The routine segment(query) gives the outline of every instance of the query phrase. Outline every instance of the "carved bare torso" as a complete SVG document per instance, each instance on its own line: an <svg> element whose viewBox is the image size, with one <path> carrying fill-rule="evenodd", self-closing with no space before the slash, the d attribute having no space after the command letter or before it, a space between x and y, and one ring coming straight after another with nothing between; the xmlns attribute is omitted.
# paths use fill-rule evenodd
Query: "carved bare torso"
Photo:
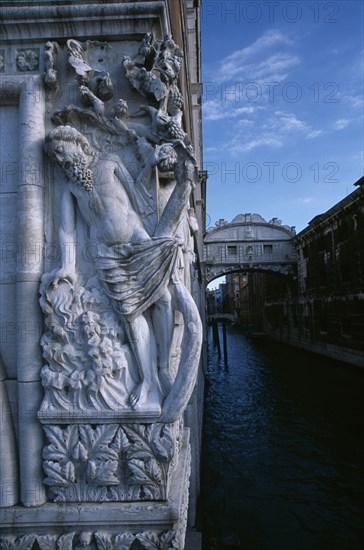
<svg viewBox="0 0 364 550"><path fill-rule="evenodd" d="M108 245L119 243L137 242L150 238L139 216L132 207L130 200L117 174L119 166L114 160L104 160L95 162L91 169L94 175L93 190L89 193L83 188L72 183L68 183L69 190L76 199L81 214L91 231L92 238L98 242Z"/></svg>

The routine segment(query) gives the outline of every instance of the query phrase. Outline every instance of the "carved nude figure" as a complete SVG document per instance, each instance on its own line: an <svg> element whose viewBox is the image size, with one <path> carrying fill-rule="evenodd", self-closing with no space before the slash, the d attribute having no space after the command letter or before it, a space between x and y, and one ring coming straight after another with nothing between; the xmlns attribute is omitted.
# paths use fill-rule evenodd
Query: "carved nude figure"
<svg viewBox="0 0 364 550"><path fill-rule="evenodd" d="M145 316L147 309L150 314L158 348L157 366L160 385L165 396L162 416L164 421L174 421L185 406L193 387L197 369L196 360L191 354L199 355L201 332L198 312L190 294L178 278L176 266L181 243L174 236L179 220L188 207L189 199L194 184L195 164L184 152L180 156L171 145L150 148L150 157L144 162L145 168L135 182L117 156L93 153L86 138L71 126L59 126L50 132L46 139L46 151L66 173L68 180L63 194L61 224L59 230L59 235L62 252L62 266L58 271L53 282L55 286L60 279L66 279L73 283L76 279L75 255L66 255L67 245L77 242L75 210L76 205L90 232L90 239L98 245L94 260L97 274L118 315L124 322L140 373L140 380L130 394L129 401L132 408L145 403L152 383L153 361L152 357L150 327ZM153 234L149 234L142 220L153 207L144 183L149 181L153 169L157 164L162 172L174 169L177 183ZM189 349L182 350L181 367L174 382L169 371L169 357L173 333L173 307L180 310L184 316L186 328L185 343ZM187 376L187 371L192 366L194 371Z"/></svg>

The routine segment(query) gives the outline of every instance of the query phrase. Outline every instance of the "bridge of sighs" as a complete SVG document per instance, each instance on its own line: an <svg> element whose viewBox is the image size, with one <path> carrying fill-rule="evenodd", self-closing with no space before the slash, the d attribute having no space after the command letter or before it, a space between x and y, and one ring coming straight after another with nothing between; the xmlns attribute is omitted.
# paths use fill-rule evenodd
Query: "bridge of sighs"
<svg viewBox="0 0 364 550"><path fill-rule="evenodd" d="M274 218L268 222L258 214L239 214L230 222L221 219L216 223L216 227L207 230L204 240L204 256L203 261L206 284L216 278L235 271L248 271L253 270L277 272L286 275L293 274L296 262L294 246L292 240L295 235L295 228L284 225L278 218Z"/></svg>

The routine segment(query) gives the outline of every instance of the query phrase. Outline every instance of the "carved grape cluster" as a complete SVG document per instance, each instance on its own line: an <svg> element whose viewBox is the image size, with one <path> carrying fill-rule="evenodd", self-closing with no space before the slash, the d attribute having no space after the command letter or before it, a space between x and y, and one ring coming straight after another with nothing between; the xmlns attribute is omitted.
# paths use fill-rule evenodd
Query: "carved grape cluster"
<svg viewBox="0 0 364 550"><path fill-rule="evenodd" d="M174 115L179 111L182 110L184 103L183 97L181 93L176 85L174 85L171 89L169 93L168 100L167 109L169 114L173 116Z"/></svg>
<svg viewBox="0 0 364 550"><path fill-rule="evenodd" d="M185 136L185 134L181 128L175 121L171 120L170 120L168 124L168 130L171 137L171 138L176 139L183 140Z"/></svg>

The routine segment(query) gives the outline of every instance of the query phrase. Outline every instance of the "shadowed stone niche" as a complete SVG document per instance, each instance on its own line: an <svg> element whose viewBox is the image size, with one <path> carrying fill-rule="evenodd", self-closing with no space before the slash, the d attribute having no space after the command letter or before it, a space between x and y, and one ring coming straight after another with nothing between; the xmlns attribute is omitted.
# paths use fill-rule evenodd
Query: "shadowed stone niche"
<svg viewBox="0 0 364 550"><path fill-rule="evenodd" d="M202 324L190 287L196 221L191 199L198 182L198 169L193 147L183 125L184 94L181 72L186 56L169 31L166 2L108 2L102 4L37 2L23 8L3 6L6 44L0 43L2 158L1 207L5 214L2 250L6 257L1 274L1 291L7 335L2 339L1 388L3 405L1 422L1 548L6 550L137 549L184 549L191 458L188 429L184 427L183 417L197 380L202 338Z"/></svg>

